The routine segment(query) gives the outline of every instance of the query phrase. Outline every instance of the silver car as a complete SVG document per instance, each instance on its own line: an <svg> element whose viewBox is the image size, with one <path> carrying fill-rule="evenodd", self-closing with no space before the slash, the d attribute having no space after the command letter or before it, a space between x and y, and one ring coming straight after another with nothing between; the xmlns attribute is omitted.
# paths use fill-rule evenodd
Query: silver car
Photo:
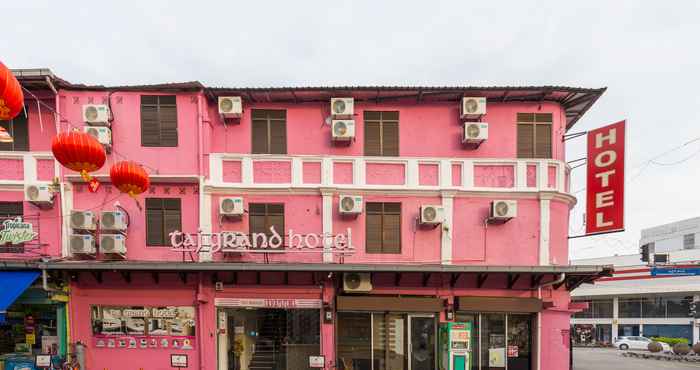
<svg viewBox="0 0 700 370"><path fill-rule="evenodd" d="M623 336L616 338L614 344L618 349L623 350L648 350L648 346L653 340L645 337L639 336ZM661 344L663 352L667 352L672 351L670 347L667 343L659 342Z"/></svg>

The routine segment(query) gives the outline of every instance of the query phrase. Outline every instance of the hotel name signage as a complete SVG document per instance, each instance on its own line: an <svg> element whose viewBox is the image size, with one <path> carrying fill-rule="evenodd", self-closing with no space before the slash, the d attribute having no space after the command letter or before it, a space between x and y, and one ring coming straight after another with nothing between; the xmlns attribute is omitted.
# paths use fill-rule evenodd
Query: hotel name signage
<svg viewBox="0 0 700 370"><path fill-rule="evenodd" d="M280 235L272 225L269 233L256 233L248 234L238 231L226 231L215 233L186 233L179 231L175 231L169 234L172 250L178 252L215 253L219 252L224 253L279 253L302 252L328 252L345 255L354 253L355 249L352 243L352 235L350 227L345 233L333 234L328 233L314 234L299 234L290 229L286 234Z"/></svg>

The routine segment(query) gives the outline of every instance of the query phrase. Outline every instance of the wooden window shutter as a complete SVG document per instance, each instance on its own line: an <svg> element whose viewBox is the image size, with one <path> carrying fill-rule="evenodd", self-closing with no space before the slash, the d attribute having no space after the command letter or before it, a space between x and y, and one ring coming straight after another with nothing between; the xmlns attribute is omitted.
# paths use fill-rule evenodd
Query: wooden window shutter
<svg viewBox="0 0 700 370"><path fill-rule="evenodd" d="M527 123L518 123L517 126L517 158L532 158L534 155L534 125Z"/></svg>
<svg viewBox="0 0 700 370"><path fill-rule="evenodd" d="M365 237L366 253L382 253L382 203L366 203L366 228Z"/></svg>
<svg viewBox="0 0 700 370"><path fill-rule="evenodd" d="M176 96L159 96L159 110L160 132L160 146L165 147L178 147L178 128L177 115Z"/></svg>
<svg viewBox="0 0 700 370"><path fill-rule="evenodd" d="M535 150L534 157L539 158L552 158L552 133L551 124L536 124L535 127L535 139Z"/></svg>
<svg viewBox="0 0 700 370"><path fill-rule="evenodd" d="M252 154L259 154L268 153L268 139L267 120L253 119L252 124Z"/></svg>
<svg viewBox="0 0 700 370"><path fill-rule="evenodd" d="M382 251L384 253L401 253L401 203L384 203L383 222L383 229L382 242L383 246Z"/></svg>
<svg viewBox="0 0 700 370"><path fill-rule="evenodd" d="M146 245L157 246L162 245L163 235L163 226L164 222L163 207L163 203L162 199L156 198L146 198L146 232L147 236Z"/></svg>
<svg viewBox="0 0 700 370"><path fill-rule="evenodd" d="M181 200L177 198L168 198L163 200L163 240L161 245L170 245L170 233L174 231L182 231L181 202Z"/></svg>
<svg viewBox="0 0 700 370"><path fill-rule="evenodd" d="M150 147L159 146L160 142L160 125L158 119L158 113L157 96L141 96L141 142L142 146Z"/></svg>
<svg viewBox="0 0 700 370"><path fill-rule="evenodd" d="M399 125L398 121L382 121L382 156L399 156Z"/></svg>
<svg viewBox="0 0 700 370"><path fill-rule="evenodd" d="M271 119L269 122L269 154L287 154L286 126L286 119Z"/></svg>
<svg viewBox="0 0 700 370"><path fill-rule="evenodd" d="M266 208L265 204L249 204L249 230L250 234L257 233L266 233L265 229L266 223Z"/></svg>
<svg viewBox="0 0 700 370"><path fill-rule="evenodd" d="M366 156L381 156L381 128L380 113L378 112L364 111L364 150Z"/></svg>

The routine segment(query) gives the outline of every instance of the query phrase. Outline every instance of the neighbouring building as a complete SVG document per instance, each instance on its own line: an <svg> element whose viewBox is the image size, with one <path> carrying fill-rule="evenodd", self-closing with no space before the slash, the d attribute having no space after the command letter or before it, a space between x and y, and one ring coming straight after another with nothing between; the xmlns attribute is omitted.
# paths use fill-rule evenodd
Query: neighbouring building
<svg viewBox="0 0 700 370"><path fill-rule="evenodd" d="M581 286L572 292L572 300L588 302L588 309L574 314L572 318L572 332L574 343L584 345L609 344L618 336L675 337L688 339L691 344L700 342L700 319L695 310L695 302L700 301L700 245L694 241L700 236L700 218L694 218L642 230L639 254L577 260L571 262L575 265L593 264L614 265L614 276L598 279L594 285Z"/></svg>
<svg viewBox="0 0 700 370"><path fill-rule="evenodd" d="M20 82L47 105L40 105L28 94L27 115L6 124L16 141L0 153L0 209L11 222L30 222L37 234L31 241L2 247L0 273L23 282L6 305L5 330L13 335L6 349L41 351L42 338L59 343L59 354L71 350L73 343L82 343L81 360L90 369L169 369L172 361L186 361L189 369L285 369L422 370L444 368L450 354L439 334L444 323L453 322L449 330L460 330L454 350L469 353L463 359L469 369L557 370L569 367L570 315L584 307L570 301L570 290L610 273L610 269L599 265L568 265L568 214L576 199L570 193L563 137L605 90L565 87L308 87L242 88L208 87L196 82L106 87L69 83L44 70L17 70ZM56 133L72 129L86 130L110 148L106 165L94 175L102 184L94 193L78 174L59 166L52 158L50 143ZM124 158L142 163L150 175L151 187L135 200L110 185L109 167ZM47 301L40 307L31 302L35 294Z"/></svg>

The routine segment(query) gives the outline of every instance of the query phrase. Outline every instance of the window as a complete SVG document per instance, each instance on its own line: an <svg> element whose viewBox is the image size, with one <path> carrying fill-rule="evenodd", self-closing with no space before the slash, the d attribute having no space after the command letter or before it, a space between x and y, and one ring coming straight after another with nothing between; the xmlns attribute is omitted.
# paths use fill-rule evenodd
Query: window
<svg viewBox="0 0 700 370"><path fill-rule="evenodd" d="M518 158L552 158L552 113L517 113L517 154Z"/></svg>
<svg viewBox="0 0 700 370"><path fill-rule="evenodd" d="M620 318L642 318L641 313L642 303L641 299L637 298L633 298L631 299L620 299L618 309ZM626 337L633 334L626 334Z"/></svg>
<svg viewBox="0 0 700 370"><path fill-rule="evenodd" d="M18 216L23 216L23 202L0 202L0 218L14 218Z"/></svg>
<svg viewBox="0 0 700 370"><path fill-rule="evenodd" d="M141 142L143 147L178 147L178 142L177 117L176 96L172 95L167 96L145 95L141 97Z"/></svg>
<svg viewBox="0 0 700 370"><path fill-rule="evenodd" d="M401 252L401 203L366 203L366 253L394 253L396 254Z"/></svg>
<svg viewBox="0 0 700 370"><path fill-rule="evenodd" d="M249 206L249 226L251 234L258 233L267 235L268 240L272 235L270 227L274 227L275 231L280 235L284 235L284 204L275 204L251 203Z"/></svg>
<svg viewBox="0 0 700 370"><path fill-rule="evenodd" d="M147 246L170 246L170 233L177 230L182 230L181 221L181 200L177 198L146 198L146 210Z"/></svg>
<svg viewBox="0 0 700 370"><path fill-rule="evenodd" d="M365 155L370 156L399 156L399 112L388 112L364 111L364 145Z"/></svg>
<svg viewBox="0 0 700 370"><path fill-rule="evenodd" d="M287 154L286 131L286 110L257 110L252 110L252 154Z"/></svg>
<svg viewBox="0 0 700 370"><path fill-rule="evenodd" d="M4 128L13 139L13 142L7 143L0 143L0 151L29 151L29 144L28 121L24 108L18 116L11 120L7 121L0 121L0 126Z"/></svg>
<svg viewBox="0 0 700 370"><path fill-rule="evenodd" d="M694 249L695 247L695 234L685 234L683 237L683 248L686 249Z"/></svg>
<svg viewBox="0 0 700 370"><path fill-rule="evenodd" d="M613 318L613 299L608 300L599 300L587 301L588 305L588 308L580 312L574 314L574 318Z"/></svg>

